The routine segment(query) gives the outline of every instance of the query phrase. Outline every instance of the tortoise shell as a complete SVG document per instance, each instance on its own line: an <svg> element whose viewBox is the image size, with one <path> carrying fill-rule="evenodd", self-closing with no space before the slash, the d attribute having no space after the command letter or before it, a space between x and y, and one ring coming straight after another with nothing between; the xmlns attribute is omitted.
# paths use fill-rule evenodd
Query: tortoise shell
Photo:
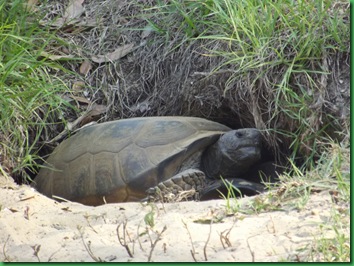
<svg viewBox="0 0 354 266"><path fill-rule="evenodd" d="M88 126L81 129L74 135L62 142L49 157L45 167L41 168L35 180L35 186L38 191L50 197L56 196L89 205L98 205L106 203L132 201L140 200L146 196L146 190L171 177L180 171L184 164L196 164L195 167L199 167L200 153L218 140L222 133L232 130L219 123L200 118L190 117L146 117L125 119Z"/></svg>

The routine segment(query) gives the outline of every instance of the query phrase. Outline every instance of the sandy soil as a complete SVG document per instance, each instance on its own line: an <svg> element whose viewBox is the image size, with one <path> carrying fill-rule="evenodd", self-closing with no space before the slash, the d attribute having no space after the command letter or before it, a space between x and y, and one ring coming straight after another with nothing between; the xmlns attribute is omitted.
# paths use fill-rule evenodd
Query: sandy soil
<svg viewBox="0 0 354 266"><path fill-rule="evenodd" d="M3 177L0 180L0 260L18 262L45 261L67 261L74 262L99 260L124 262L129 261L209 261L238 262L294 260L306 260L314 239L324 233L330 237L334 232L320 230L320 224L326 223L330 216L331 198L327 191L311 195L309 202L302 211L292 210L276 211L252 215L240 214L229 216L225 215L225 200L216 200L201 202L186 202L163 204L157 204L154 210L154 227L147 227L144 219L151 212L152 206L136 203L123 203L92 207L70 202L59 203L40 194L28 186L24 185L19 186ZM251 198L245 198L240 201L244 204ZM213 220L211 225L205 222Z"/></svg>

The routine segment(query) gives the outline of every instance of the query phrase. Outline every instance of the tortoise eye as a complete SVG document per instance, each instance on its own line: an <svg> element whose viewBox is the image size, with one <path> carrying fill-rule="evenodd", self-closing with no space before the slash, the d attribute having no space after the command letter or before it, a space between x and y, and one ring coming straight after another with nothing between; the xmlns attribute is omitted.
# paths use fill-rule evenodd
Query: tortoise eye
<svg viewBox="0 0 354 266"><path fill-rule="evenodd" d="M242 132L236 131L235 134L235 136L239 138L243 137L244 134Z"/></svg>

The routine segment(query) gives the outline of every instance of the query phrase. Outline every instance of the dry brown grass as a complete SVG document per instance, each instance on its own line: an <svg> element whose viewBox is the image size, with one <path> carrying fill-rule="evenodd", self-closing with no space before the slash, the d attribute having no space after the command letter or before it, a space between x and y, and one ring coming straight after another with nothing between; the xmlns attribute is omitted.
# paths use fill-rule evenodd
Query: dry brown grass
<svg viewBox="0 0 354 266"><path fill-rule="evenodd" d="M342 43L337 45L335 37L329 37L331 32L319 30L329 41L323 49L319 46L312 47L321 51L319 56L306 58L299 63L301 71L288 64L298 55L290 40L292 28L284 30L261 46L252 46L258 39L251 39L243 33L240 42L216 38L214 34L228 34L229 26L226 18L225 24L215 22L210 14L204 21L190 13L184 14L195 20L191 28L186 25L182 12L170 12L168 6L163 7L157 3L189 5L208 5L197 1L91 1L84 1L79 15L71 22L59 24L68 12L68 1L46 1L35 6L45 16L40 24L53 27L53 38L44 49L49 56L47 60L57 61L71 73L50 67L50 75L64 82L71 89L56 97L66 100L77 108L70 110L60 107L52 119L55 123L45 126L42 132L31 132L34 137L26 144L34 151L40 149L38 159L47 154L70 132L93 120L100 122L139 116L155 116L178 115L203 117L220 122L233 128L255 127L263 131L267 156L274 157L280 163L286 162L286 158L291 155L301 163L311 160L321 153L323 138L342 138L341 134L349 124L349 46L345 51L348 20L348 5L340 1L331 3L329 14L323 12L324 20L331 18L336 11L340 10L338 22L343 23L338 31L338 36L344 36ZM11 174L15 168L22 173L35 170L32 165L18 165L14 162L6 163L12 158L5 152L1 153L2 171ZM314 23L311 18L299 15L288 21L294 25L298 19L305 19L307 23ZM241 51L252 51L241 63L235 59ZM126 54L109 60L112 54L128 46ZM22 157L32 158L26 147ZM1 139L8 142L11 136L3 135ZM106 58L100 63L93 58ZM277 51L284 51L280 60ZM313 36L315 42L322 37ZM253 17L252 12L245 20ZM224 1L214 1L218 5Z"/></svg>
<svg viewBox="0 0 354 266"><path fill-rule="evenodd" d="M347 123L349 93L346 91L349 74L349 57L342 53L325 56L321 62L312 61L314 67L308 66L315 70L318 64L322 66L319 72L309 76L308 73L290 74L289 79L290 89L299 94L309 94L308 99L304 98L306 108L300 115L307 117L307 125L295 118L290 118L289 110L284 110L281 105L287 95L277 88L287 74L289 66L281 65L270 68L265 66L243 73L239 73L236 65L227 62L228 58L222 55L219 51L232 52L233 48L225 41L209 39L191 39L177 26L169 32L159 29L152 30L146 19L150 19L157 25L165 23L160 15L153 15L161 9L148 9L156 5L156 1L116 1L108 0L103 2L84 1L85 11L81 18L96 21L96 26L78 30L75 26L69 30L59 30L58 34L72 45L69 50L76 56L89 59L94 55L106 55L123 45L134 44L134 49L126 56L116 61L98 64L94 62L92 70L80 78L86 83L80 94L93 101L107 106L107 112L99 119L103 121L140 116L155 116L178 115L203 117L223 123L235 128L242 127L256 127L263 130L268 148L280 161L292 152L287 148L293 144L295 134L300 133L297 139L301 147L294 147L303 156L313 156L314 139L308 137L320 132L327 123L334 128L326 129L327 133L333 135ZM56 4L47 4L46 8L50 10L46 19L63 16L68 1L56 1ZM281 49L275 41L259 55L264 63L276 61L277 55L274 50ZM72 70L77 71L83 61L67 64ZM177 14L170 16L176 26L181 21L181 17ZM287 57L291 59L296 51L288 50ZM294 113L299 109L298 103L294 102ZM297 132L300 127L309 129ZM78 77L68 81L74 83Z"/></svg>

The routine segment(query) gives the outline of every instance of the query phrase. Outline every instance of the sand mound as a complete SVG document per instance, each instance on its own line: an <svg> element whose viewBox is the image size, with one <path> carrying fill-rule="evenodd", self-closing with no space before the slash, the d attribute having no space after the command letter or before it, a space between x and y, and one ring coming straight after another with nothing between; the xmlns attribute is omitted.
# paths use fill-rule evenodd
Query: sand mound
<svg viewBox="0 0 354 266"><path fill-rule="evenodd" d="M186 202L150 205L145 205L138 203L120 203L94 207L85 206L77 203L66 202L60 203L45 197L26 185L19 186L2 177L0 192L0 244L0 257L2 261L24 262L43 261L61 261L74 262L99 260L108 261L156 261L220 261L225 262L236 261L249 262L253 261L306 260L314 240L324 233L330 237L334 233L330 231L321 231L320 224L326 223L330 218L331 198L327 191L311 195L303 211L287 210L248 215L239 213L228 216L225 211L225 200L216 200L201 202ZM243 198L239 203L246 204L253 198Z"/></svg>

